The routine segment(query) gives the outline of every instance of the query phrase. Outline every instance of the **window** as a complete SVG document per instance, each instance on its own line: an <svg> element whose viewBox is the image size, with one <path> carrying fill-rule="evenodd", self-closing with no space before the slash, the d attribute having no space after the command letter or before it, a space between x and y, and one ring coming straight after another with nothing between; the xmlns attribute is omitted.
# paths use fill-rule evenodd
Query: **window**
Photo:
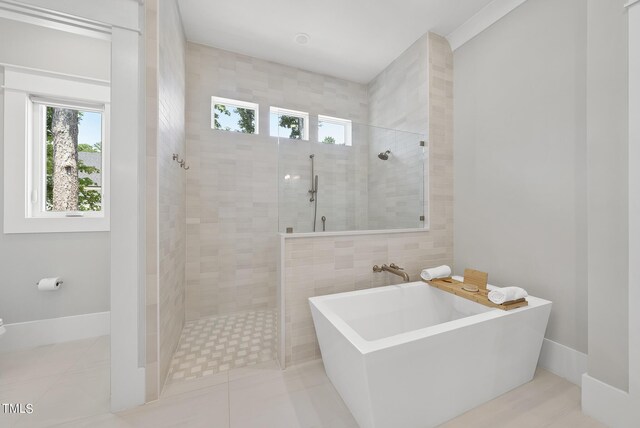
<svg viewBox="0 0 640 428"><path fill-rule="evenodd" d="M31 97L33 108L34 128L31 155L31 201L29 214L33 217L56 216L62 213L66 216L88 215L101 212L103 199L102 184L103 159L102 152L104 121L104 106L75 105L71 103Z"/></svg>
<svg viewBox="0 0 640 428"><path fill-rule="evenodd" d="M5 169L4 233L104 231L109 229L109 107L110 89L108 84L71 77L7 69L5 75L4 109L5 129L4 141Z"/></svg>
<svg viewBox="0 0 640 428"><path fill-rule="evenodd" d="M318 142L326 144L330 144L351 146L352 142L351 133L352 135L352 124L350 120L342 119L333 117L318 115Z"/></svg>
<svg viewBox="0 0 640 428"><path fill-rule="evenodd" d="M211 128L213 129L250 134L258 134L258 104L218 97L212 97L212 117Z"/></svg>
<svg viewBox="0 0 640 428"><path fill-rule="evenodd" d="M270 107L270 135L274 137L280 137L294 139L308 140L308 133L309 113L275 107Z"/></svg>

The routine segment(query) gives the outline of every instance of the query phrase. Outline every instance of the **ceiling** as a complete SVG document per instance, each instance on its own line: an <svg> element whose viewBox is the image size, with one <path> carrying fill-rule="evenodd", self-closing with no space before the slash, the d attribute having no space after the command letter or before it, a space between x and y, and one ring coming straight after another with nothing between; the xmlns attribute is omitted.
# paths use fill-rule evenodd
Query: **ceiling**
<svg viewBox="0 0 640 428"><path fill-rule="evenodd" d="M430 30L441 35L447 35L460 26L493 0L487 0L236 0L178 0L187 40L360 83L368 83L415 41ZM311 36L308 45L299 45L293 40L299 32Z"/></svg>

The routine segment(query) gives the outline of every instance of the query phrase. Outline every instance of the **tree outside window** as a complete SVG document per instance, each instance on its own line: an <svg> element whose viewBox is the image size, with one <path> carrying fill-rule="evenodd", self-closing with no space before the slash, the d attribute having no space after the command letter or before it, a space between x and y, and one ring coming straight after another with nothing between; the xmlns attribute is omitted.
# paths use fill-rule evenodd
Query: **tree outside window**
<svg viewBox="0 0 640 428"><path fill-rule="evenodd" d="M95 180L101 180L101 166L102 143L99 141L92 144L79 143L79 134L83 128L83 120L89 115L99 115L98 121L101 125L101 115L95 112L87 113L74 109L46 106L46 191L45 210L50 211L101 211L102 199L101 185ZM101 128L96 133L101 135Z"/></svg>
<svg viewBox="0 0 640 428"><path fill-rule="evenodd" d="M255 134L255 110L247 108L235 107L230 110L225 104L214 104L214 128L229 131L251 134Z"/></svg>

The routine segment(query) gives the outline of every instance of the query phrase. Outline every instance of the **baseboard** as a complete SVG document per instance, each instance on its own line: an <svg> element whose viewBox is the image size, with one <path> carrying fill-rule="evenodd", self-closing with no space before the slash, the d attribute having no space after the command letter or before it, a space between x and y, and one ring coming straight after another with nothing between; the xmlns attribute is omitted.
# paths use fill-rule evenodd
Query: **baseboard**
<svg viewBox="0 0 640 428"><path fill-rule="evenodd" d="M574 349L545 338L543 343L538 365L543 368L581 387L582 378L583 374L587 372L587 366L588 360L587 355Z"/></svg>
<svg viewBox="0 0 640 428"><path fill-rule="evenodd" d="M0 353L15 351L45 345L102 336L110 333L110 312L101 312L80 315L10 324L6 324L6 333L0 337Z"/></svg>
<svg viewBox="0 0 640 428"><path fill-rule="evenodd" d="M607 426L615 428L637 428L640 417L640 412L628 393L616 388L590 376L584 373L582 383L582 411L587 415L601 422Z"/></svg>

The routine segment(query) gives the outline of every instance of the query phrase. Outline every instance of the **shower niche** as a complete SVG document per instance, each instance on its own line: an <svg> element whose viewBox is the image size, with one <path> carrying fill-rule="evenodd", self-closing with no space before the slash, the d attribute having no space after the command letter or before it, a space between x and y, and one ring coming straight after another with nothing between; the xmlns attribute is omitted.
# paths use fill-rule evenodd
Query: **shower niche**
<svg viewBox="0 0 640 428"><path fill-rule="evenodd" d="M279 233L312 233L381 230L418 229L428 227L428 174L429 156L426 135L353 123L338 131L348 133L345 138L332 138L333 122L323 122L322 116L317 126L311 123L308 139L292 138L290 133L282 128L278 137L278 193Z"/></svg>

